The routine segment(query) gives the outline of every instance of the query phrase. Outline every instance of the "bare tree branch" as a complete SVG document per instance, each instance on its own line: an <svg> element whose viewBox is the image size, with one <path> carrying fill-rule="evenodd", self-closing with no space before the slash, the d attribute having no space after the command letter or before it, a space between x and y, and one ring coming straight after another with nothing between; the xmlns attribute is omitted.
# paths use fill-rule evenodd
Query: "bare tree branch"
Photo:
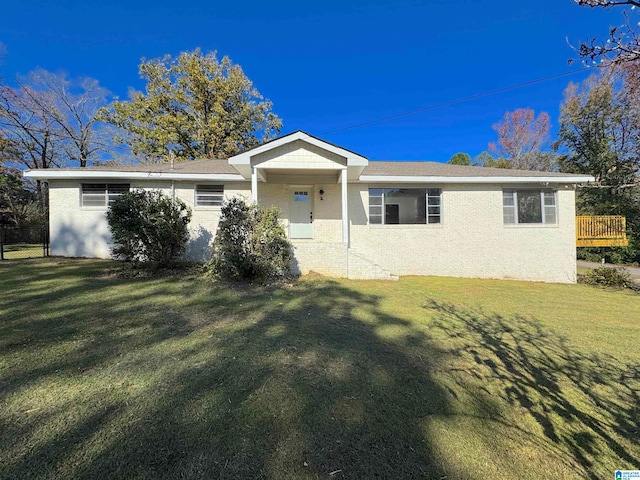
<svg viewBox="0 0 640 480"><path fill-rule="evenodd" d="M612 7L631 6L629 10L622 10L624 21L620 26L610 27L609 38L605 41L601 41L596 37L580 43L578 47L574 49L586 63L596 64L601 63L616 64L640 59L640 31L636 7L640 7L640 1L636 0L573 0L577 5L586 7L611 9Z"/></svg>

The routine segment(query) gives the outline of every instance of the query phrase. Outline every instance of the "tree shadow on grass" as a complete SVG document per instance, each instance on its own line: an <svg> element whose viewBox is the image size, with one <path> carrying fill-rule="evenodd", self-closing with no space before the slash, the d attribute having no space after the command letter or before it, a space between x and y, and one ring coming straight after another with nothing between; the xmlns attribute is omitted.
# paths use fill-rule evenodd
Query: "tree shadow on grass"
<svg viewBox="0 0 640 480"><path fill-rule="evenodd" d="M80 348L68 361L56 362L36 372L37 379L62 378L62 382L81 383L85 374L89 383L80 403L59 402L33 417L4 417L12 433L0 437L0 450L12 452L13 457L0 462L0 477L45 478L397 478L473 478L438 455L424 428L429 416L450 414L448 396L430 375L439 358L429 339L406 321L380 311L378 297L367 295L325 279L279 289L245 290L240 296L212 286L209 298L196 295L184 299L179 310L167 314L168 305L162 301L166 290L158 286L145 304L156 305L144 320L152 326L133 339L118 335L124 317L141 313L118 305L118 299L108 300L99 319L91 323L91 335L98 336L106 348ZM407 346L431 352L429 363L418 362L404 351ZM19 374L10 382L16 396L35 372ZM79 323L67 333L70 341L83 328ZM381 330L393 330L393 341L382 336ZM80 323L82 306L74 319ZM12 407L10 394L3 398ZM22 419L22 429L15 426Z"/></svg>
<svg viewBox="0 0 640 480"><path fill-rule="evenodd" d="M0 300L0 311L3 315L0 324L0 358L10 364L12 360L23 361L18 368L8 369L0 377L0 399L7 396L31 383L36 383L52 375L75 375L95 369L137 350L143 350L171 339L185 337L202 326L203 319L187 315L170 301L177 296L187 300L191 293L180 291L179 279L165 278L143 279L114 277L111 273L114 264L110 262L79 260L49 261L17 266L18 272L12 276L20 281L11 285L0 282L4 295ZM206 321L214 323L231 310L240 315L250 312L261 299L245 299L242 307L238 307L236 295L217 287L205 301L199 300L203 308L215 308L220 313L207 316Z"/></svg>
<svg viewBox="0 0 640 480"><path fill-rule="evenodd" d="M541 324L538 320L517 315L508 317L486 312L479 308L460 308L452 304L429 300L425 308L436 313L434 326L456 345L448 353L458 359L458 363L467 367L453 369L451 374L459 386L466 389L473 388L473 394L490 401L492 395L498 395L501 400L520 407L535 420L544 437L585 470L590 479L604 478L617 469L634 469L640 464L640 364L623 364L614 357L584 354L571 347L566 340Z"/></svg>

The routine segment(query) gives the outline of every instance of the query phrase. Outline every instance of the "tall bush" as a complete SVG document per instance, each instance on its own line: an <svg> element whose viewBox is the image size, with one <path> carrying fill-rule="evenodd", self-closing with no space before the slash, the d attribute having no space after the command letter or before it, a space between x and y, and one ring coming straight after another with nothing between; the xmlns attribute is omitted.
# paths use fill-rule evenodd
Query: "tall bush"
<svg viewBox="0 0 640 480"><path fill-rule="evenodd" d="M178 199L174 200L158 191L135 190L117 197L110 206L107 212L107 218L113 241L112 254L115 258L152 264L156 266L168 266L174 264L184 253L189 236L187 227L191 219L191 210L185 203Z"/></svg>
<svg viewBox="0 0 640 480"><path fill-rule="evenodd" d="M266 280L285 276L290 272L291 254L291 246L280 223L279 212L276 207L262 208L247 204L243 199L233 198L223 205L219 224L213 244L211 260L207 265L208 270L215 276L231 280Z"/></svg>

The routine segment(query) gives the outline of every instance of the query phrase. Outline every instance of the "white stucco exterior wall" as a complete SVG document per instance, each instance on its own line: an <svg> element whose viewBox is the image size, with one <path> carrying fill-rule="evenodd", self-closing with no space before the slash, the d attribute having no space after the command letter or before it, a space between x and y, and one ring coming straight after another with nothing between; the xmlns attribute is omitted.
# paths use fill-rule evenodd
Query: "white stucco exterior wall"
<svg viewBox="0 0 640 480"><path fill-rule="evenodd" d="M396 275L431 275L492 278L506 278L554 282L576 282L575 205L574 190L561 185L557 189L557 209L558 223L554 225L504 225L502 210L502 185L428 185L442 189L442 223L438 225L368 225L368 184L349 183L350 251L342 243L341 200L341 185L334 183L312 183L310 178L308 184L313 191L314 239L293 241L296 254L295 270L305 273L311 270L334 276L353 276L361 278L382 278L384 272ZM110 237L105 216L106 208L81 208L81 181L51 180L49 184L50 208L51 254L60 256L110 258ZM193 260L205 260L217 228L220 212L220 207L195 207L195 182L176 182L174 194L192 208L191 237L187 254ZM274 205L281 210L285 226L288 230L290 187L287 183L260 183L258 187L260 205ZM251 200L251 182L208 182L212 184L224 184L225 197L241 196ZM132 188L161 189L167 194L171 194L171 182L150 181L130 181ZM319 193L320 188L326 191L321 201ZM410 185L419 188L427 185ZM89 183L101 183L98 179Z"/></svg>
<svg viewBox="0 0 640 480"><path fill-rule="evenodd" d="M107 183L97 180L84 181L51 180L49 184L50 224L50 255L73 257L110 258L111 237L106 219L106 207L81 207L81 183ZM187 257L197 261L205 261L208 257L210 244L216 231L220 215L220 207L195 207L195 182L181 182L175 181L175 198L182 199L192 210L192 219L189 227L190 239L187 249ZM241 196L250 201L250 182L207 182L211 184L223 184L226 198ZM138 188L163 191L166 195L171 195L171 181L129 181L132 189ZM128 183L125 181L110 181L108 183Z"/></svg>
<svg viewBox="0 0 640 480"><path fill-rule="evenodd" d="M111 237L105 217L106 209L102 208L81 208L81 181L51 180L49 184L49 204L50 216L49 220L50 236L50 254L56 256L102 258L110 258L109 246Z"/></svg>
<svg viewBox="0 0 640 480"><path fill-rule="evenodd" d="M490 278L504 278L564 283L576 281L575 216L575 200L573 188L557 188L557 211L558 223L554 225L507 225L503 224L502 185L428 185L435 188L442 188L442 223L429 225L368 225L368 184L352 184L349 189L351 248L396 275L427 275Z"/></svg>

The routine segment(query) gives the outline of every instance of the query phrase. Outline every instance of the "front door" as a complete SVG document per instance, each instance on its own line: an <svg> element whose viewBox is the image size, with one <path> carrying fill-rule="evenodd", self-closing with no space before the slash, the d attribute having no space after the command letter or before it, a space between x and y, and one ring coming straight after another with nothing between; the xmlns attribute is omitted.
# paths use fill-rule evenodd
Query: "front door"
<svg viewBox="0 0 640 480"><path fill-rule="evenodd" d="M294 187L291 191L291 203L290 234L290 238L294 239L305 238L313 238L313 217L312 208L313 192L311 187Z"/></svg>

